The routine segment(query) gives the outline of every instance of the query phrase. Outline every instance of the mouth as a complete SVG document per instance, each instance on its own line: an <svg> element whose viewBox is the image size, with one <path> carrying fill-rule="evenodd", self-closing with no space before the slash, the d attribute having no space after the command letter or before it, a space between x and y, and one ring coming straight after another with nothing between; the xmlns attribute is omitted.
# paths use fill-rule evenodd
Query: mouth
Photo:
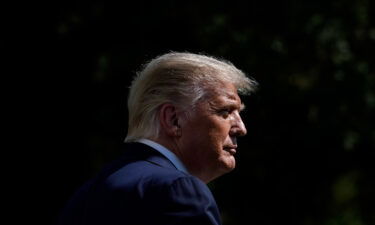
<svg viewBox="0 0 375 225"><path fill-rule="evenodd" d="M234 146L225 146L223 149L228 152L232 155L236 154L236 152L237 146L233 145Z"/></svg>

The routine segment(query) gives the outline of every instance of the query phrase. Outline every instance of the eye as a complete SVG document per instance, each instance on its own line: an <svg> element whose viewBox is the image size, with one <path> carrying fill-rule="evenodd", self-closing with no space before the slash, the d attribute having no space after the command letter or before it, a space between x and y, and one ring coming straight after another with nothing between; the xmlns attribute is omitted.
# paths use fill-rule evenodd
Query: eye
<svg viewBox="0 0 375 225"><path fill-rule="evenodd" d="M230 109L223 109L219 110L218 114L224 118L226 118L230 115L231 111Z"/></svg>

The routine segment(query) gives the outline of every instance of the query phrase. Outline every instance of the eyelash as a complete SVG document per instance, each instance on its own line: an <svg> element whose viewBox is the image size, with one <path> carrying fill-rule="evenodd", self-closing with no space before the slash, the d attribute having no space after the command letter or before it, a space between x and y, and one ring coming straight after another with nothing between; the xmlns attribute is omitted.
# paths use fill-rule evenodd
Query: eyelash
<svg viewBox="0 0 375 225"><path fill-rule="evenodd" d="M217 113L220 113L218 114L226 118L227 116L228 118L229 114L233 111L229 109L223 109L221 110Z"/></svg>

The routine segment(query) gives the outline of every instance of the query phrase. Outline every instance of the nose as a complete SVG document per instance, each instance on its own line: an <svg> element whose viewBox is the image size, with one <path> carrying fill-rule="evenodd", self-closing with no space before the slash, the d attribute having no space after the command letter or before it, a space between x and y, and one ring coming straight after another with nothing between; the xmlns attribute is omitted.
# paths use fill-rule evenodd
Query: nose
<svg viewBox="0 0 375 225"><path fill-rule="evenodd" d="M234 120L233 118L233 123L230 132L230 136L243 136L247 134L247 130L244 123L243 122L241 116L240 117L239 113L235 113Z"/></svg>

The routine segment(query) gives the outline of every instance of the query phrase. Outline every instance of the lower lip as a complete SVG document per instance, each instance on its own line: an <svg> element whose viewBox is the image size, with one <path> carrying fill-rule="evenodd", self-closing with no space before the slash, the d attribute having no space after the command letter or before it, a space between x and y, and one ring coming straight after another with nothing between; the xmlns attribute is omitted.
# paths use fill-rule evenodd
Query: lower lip
<svg viewBox="0 0 375 225"><path fill-rule="evenodd" d="M236 149L226 149L224 150L228 152L232 155L234 155L236 153Z"/></svg>

